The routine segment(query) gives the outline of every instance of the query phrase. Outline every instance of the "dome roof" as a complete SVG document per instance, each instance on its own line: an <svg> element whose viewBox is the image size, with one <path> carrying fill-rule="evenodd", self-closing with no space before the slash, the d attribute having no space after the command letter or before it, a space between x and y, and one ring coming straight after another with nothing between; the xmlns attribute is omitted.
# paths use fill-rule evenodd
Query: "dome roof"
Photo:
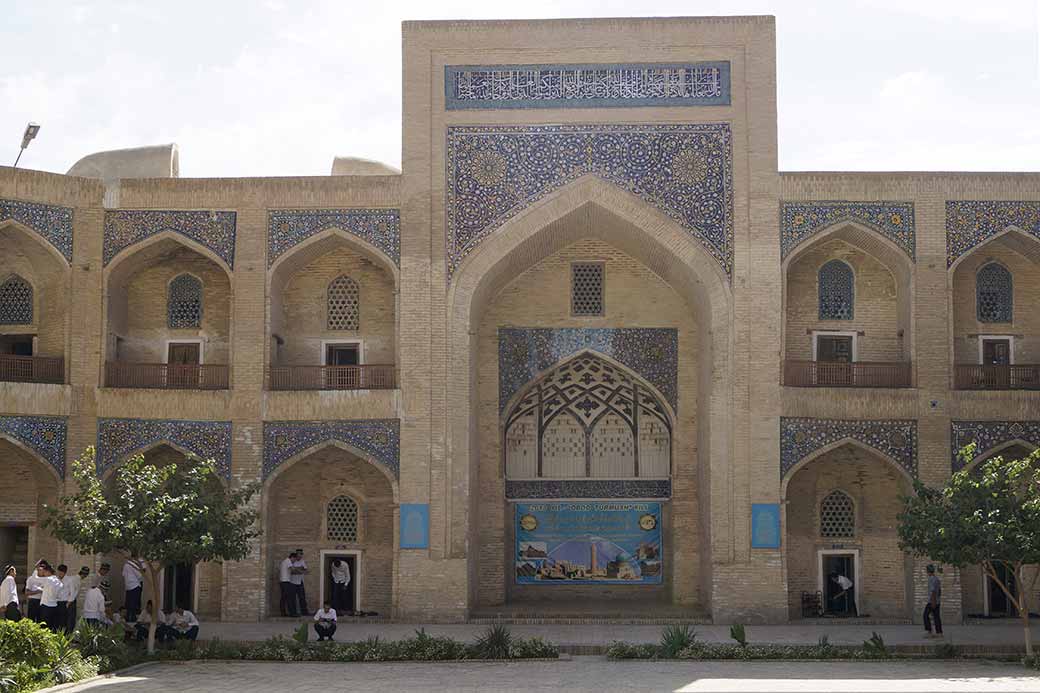
<svg viewBox="0 0 1040 693"><path fill-rule="evenodd" d="M179 157L177 144L167 144L97 152L83 157L68 170L68 175L107 180L139 178L179 178Z"/></svg>
<svg viewBox="0 0 1040 693"><path fill-rule="evenodd" d="M335 157L332 166L331 175L338 176L351 175L355 176L364 175L401 175L401 170L384 163L359 157Z"/></svg>

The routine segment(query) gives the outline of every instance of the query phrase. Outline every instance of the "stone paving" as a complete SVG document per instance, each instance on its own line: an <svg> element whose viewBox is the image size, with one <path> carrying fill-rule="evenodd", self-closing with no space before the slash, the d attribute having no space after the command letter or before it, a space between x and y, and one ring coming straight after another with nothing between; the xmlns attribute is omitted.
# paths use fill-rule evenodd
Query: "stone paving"
<svg viewBox="0 0 1040 693"><path fill-rule="evenodd" d="M344 691L661 691L795 691L799 693L881 691L888 693L908 691L1040 691L1040 678L1030 676L1028 670L1017 664L980 661L867 662L852 663L776 662L746 663L724 662L614 662L598 657L576 657L569 661L513 663L339 663L204 662L151 665L122 676L103 679L66 690L106 693L223 693L246 690L252 693L283 693L305 687L325 693Z"/></svg>

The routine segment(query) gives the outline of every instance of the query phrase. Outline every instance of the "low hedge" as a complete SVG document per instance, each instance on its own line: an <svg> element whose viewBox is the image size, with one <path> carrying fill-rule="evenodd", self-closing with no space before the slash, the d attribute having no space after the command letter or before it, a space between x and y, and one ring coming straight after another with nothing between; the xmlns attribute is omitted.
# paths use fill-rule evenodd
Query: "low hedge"
<svg viewBox="0 0 1040 693"><path fill-rule="evenodd" d="M666 657L662 646L654 644L634 644L615 642L608 648L607 657L614 659L654 659L669 658L691 660L828 660L832 659L853 660L890 658L891 654L884 654L858 647L843 647L828 645L772 645L768 644L743 646L725 643L694 643L678 651L674 657Z"/></svg>
<svg viewBox="0 0 1040 693"><path fill-rule="evenodd" d="M5 620L0 621L0 693L25 693L55 685L77 681L97 675L100 663L97 658L85 655L80 651L73 640L60 633L53 633L36 623L24 619L17 622Z"/></svg>

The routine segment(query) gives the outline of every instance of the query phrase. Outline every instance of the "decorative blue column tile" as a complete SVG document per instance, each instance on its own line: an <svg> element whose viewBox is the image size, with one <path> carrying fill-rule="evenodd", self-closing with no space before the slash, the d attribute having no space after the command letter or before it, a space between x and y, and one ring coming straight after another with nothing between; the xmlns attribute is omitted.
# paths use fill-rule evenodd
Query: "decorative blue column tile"
<svg viewBox="0 0 1040 693"><path fill-rule="evenodd" d="M159 443L168 443L195 455L202 460L214 460L219 475L226 479L231 477L232 422L210 421L128 419L111 419L103 418L98 420L97 447L97 464L99 476L138 452Z"/></svg>
<svg viewBox="0 0 1040 693"><path fill-rule="evenodd" d="M730 104L730 63L726 61L687 63L475 65L445 65L445 106L447 110L473 109L602 108L651 106L705 106Z"/></svg>
<svg viewBox="0 0 1040 693"><path fill-rule="evenodd" d="M912 202L805 201L801 202L781 202L780 209L781 243L781 260L797 246L816 233L844 221L854 221L874 230L895 243L913 260L915 256L915 230L914 207Z"/></svg>
<svg viewBox="0 0 1040 693"><path fill-rule="evenodd" d="M429 549L429 504L400 504L400 534L399 549Z"/></svg>
<svg viewBox="0 0 1040 693"><path fill-rule="evenodd" d="M781 535L780 508L779 504L763 504L753 503L751 507L751 544L752 548L767 549L779 549L781 542Z"/></svg>
<svg viewBox="0 0 1040 693"><path fill-rule="evenodd" d="M961 201L946 201L947 264L949 268L961 256L1010 227L1015 227L1027 234L1040 238L1040 201Z"/></svg>
<svg viewBox="0 0 1040 693"><path fill-rule="evenodd" d="M53 467L62 479L65 475L65 466L67 431L67 417L49 416L18 416L0 415L0 436L11 438L34 452L49 465Z"/></svg>
<svg viewBox="0 0 1040 693"><path fill-rule="evenodd" d="M18 222L32 230L49 243L71 264L73 244L73 208L12 200L0 199L0 222L11 220Z"/></svg>
<svg viewBox="0 0 1040 693"><path fill-rule="evenodd" d="M800 461L821 448L844 439L855 440L892 459L913 477L917 476L917 433L916 420L844 420L780 417L780 476L782 480Z"/></svg>
<svg viewBox="0 0 1040 693"><path fill-rule="evenodd" d="M163 232L168 231L182 235L206 247L227 263L229 268L233 268L236 228L236 213L228 211L115 210L105 211L103 257L105 266L122 250L136 243Z"/></svg>
<svg viewBox="0 0 1040 693"><path fill-rule="evenodd" d="M671 497L671 481L667 479L634 479L622 480L600 479L537 479L533 480L506 480L506 499L522 499L667 499Z"/></svg>
<svg viewBox="0 0 1040 693"><path fill-rule="evenodd" d="M363 420L264 422L264 451L263 478L267 479L275 469L289 459L303 451L325 442L335 440L352 446L389 470L396 479L400 476L400 436L398 419L367 419Z"/></svg>
<svg viewBox="0 0 1040 693"><path fill-rule="evenodd" d="M656 388L672 407L673 412L677 411L678 338L675 328L500 328L498 332L499 340L499 407L501 411L515 394L538 375L568 357L586 350L602 354L629 368Z"/></svg>
<svg viewBox="0 0 1040 693"><path fill-rule="evenodd" d="M637 196L669 216L702 245L730 277L733 263L733 197L731 129L728 123L664 125L610 125L462 126L448 128L446 148L447 268L450 277L465 257L506 221L559 188L587 174L598 176Z"/></svg>
<svg viewBox="0 0 1040 693"><path fill-rule="evenodd" d="M1022 441L1034 447L1040 447L1040 421L951 421L951 469L954 474L964 468L964 462L958 455L960 449L972 443L976 444L975 455L979 456L1001 445L1015 441Z"/></svg>
<svg viewBox="0 0 1040 693"><path fill-rule="evenodd" d="M273 210L269 212L268 239L268 268L272 265L279 257L300 242L327 229L336 228L354 235L378 248L393 260L395 265L400 266L400 215L397 209L299 209L295 210Z"/></svg>

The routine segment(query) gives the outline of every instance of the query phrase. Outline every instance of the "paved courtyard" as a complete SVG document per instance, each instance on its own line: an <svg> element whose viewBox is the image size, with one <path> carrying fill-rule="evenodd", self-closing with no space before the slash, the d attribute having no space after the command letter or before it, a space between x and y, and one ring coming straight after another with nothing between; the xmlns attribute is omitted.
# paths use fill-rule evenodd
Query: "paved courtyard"
<svg viewBox="0 0 1040 693"><path fill-rule="evenodd" d="M1040 680L1018 664L981 661L852 663L613 662L600 657L576 657L569 661L514 663L327 663L209 662L151 665L122 676L99 680L70 690L104 693L172 693L180 691L196 693L243 691L254 693L282 693L304 687L325 692L348 691L685 691L796 691L803 693L818 691L883 691L890 693L901 691L1040 691Z"/></svg>

